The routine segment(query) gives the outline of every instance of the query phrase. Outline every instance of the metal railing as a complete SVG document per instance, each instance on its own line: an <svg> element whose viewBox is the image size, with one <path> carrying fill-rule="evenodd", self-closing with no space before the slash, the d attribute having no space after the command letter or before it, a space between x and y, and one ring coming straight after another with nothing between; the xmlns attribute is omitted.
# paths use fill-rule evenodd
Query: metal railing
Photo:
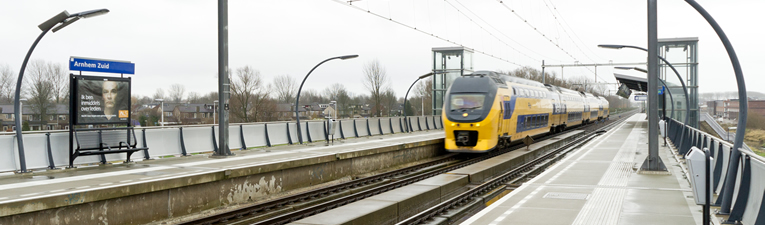
<svg viewBox="0 0 765 225"><path fill-rule="evenodd" d="M170 156L185 156L198 153L212 152L216 147L218 128L216 124L201 125L170 126L158 127L136 127L136 139L139 147L149 147L148 151L139 151L132 155L131 160L141 159L160 158ZM443 129L443 122L440 116L412 116L407 118L409 123L402 117L386 117L345 119L337 120L335 133L328 133L326 120L319 120L301 121L301 128L304 141L312 142L327 141L331 139L342 139L408 132L407 125L411 124L414 131ZM229 130L230 136L229 147L233 149L244 149L258 147L268 147L280 145L290 145L298 143L297 130L297 124L293 121L278 121L280 122L236 123L230 125ZM63 167L69 165L68 130L57 130L55 131L29 131L23 133L26 155L27 169L38 169ZM20 171L19 155L14 132L0 132L0 172ZM101 162L100 156L81 156L76 159L75 165L92 164ZM126 161L126 154L106 155L106 161Z"/></svg>
<svg viewBox="0 0 765 225"><path fill-rule="evenodd" d="M671 118L668 122L667 139L674 144L679 154L684 155L694 146L700 149L708 149L713 157L711 170L712 190L716 194L722 194L725 182L735 182L734 189L734 198L727 204L722 203L723 199L720 195L714 202L713 206L731 205L730 212L727 222L739 222L743 224L760 224L765 223L765 198L765 164L765 158L743 148L739 149L742 155L739 162L735 176L729 177L728 164L729 166L733 144L709 134L684 124ZM680 135L685 129L685 136Z"/></svg>

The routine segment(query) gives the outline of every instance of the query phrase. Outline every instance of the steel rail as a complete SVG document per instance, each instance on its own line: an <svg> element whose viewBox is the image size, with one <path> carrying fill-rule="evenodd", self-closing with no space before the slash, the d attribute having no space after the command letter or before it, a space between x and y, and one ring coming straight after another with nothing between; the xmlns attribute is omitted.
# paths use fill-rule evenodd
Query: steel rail
<svg viewBox="0 0 765 225"><path fill-rule="evenodd" d="M182 224L212 224L229 222L233 219L240 219L249 216L253 216L259 213L273 211L287 205L321 197L360 187L377 183L381 181L413 172L429 167L456 160L457 154L452 154L441 159L368 177L358 179L331 186L293 195L270 200L263 203L194 220L181 223ZM480 155L456 164L451 165L428 172L416 175L346 196L270 218L249 224L285 224L372 196L387 191L391 190L460 168L518 149L523 147L519 143L507 148ZM536 141L541 141L577 130L590 128L594 126L577 126L565 132L547 135Z"/></svg>
<svg viewBox="0 0 765 225"><path fill-rule="evenodd" d="M554 159L559 158L572 150L577 148L583 145L602 132L592 132L580 138L542 156L513 169L465 192L439 204L423 211L398 223L398 225L420 224L451 209L458 207L469 202L473 198L487 193L502 185L509 183L515 183L521 180L533 170L543 163L548 164ZM611 128L628 117L624 117L602 128L602 130Z"/></svg>

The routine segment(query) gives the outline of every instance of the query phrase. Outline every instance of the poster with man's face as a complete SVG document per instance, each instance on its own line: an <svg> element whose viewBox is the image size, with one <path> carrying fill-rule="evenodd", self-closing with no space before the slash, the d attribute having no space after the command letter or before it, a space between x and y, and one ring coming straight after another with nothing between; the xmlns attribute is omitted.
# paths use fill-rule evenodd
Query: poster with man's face
<svg viewBox="0 0 765 225"><path fill-rule="evenodd" d="M130 103L130 83L128 79L100 77L90 77L86 78L76 78L76 88L75 105L77 114L76 121L77 124L96 124L119 123L127 123L130 119L129 111Z"/></svg>

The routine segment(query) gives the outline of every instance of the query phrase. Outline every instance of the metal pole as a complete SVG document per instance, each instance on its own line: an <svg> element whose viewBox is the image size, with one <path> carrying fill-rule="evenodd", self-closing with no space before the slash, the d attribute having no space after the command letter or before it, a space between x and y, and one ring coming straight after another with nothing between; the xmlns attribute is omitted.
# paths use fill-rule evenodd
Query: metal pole
<svg viewBox="0 0 765 225"><path fill-rule="evenodd" d="M405 99L404 106L405 107L404 112L404 119L407 130L407 132L411 132L408 125L407 125L409 121L407 120L407 116L406 109L407 105L406 104L408 100L408 94L413 86L421 79L419 78L418 77L410 86L405 95Z"/></svg>
<svg viewBox="0 0 765 225"><path fill-rule="evenodd" d="M739 148L742 147L748 114L747 95L744 77L737 55L727 36L719 25L704 8L693 0L687 0L685 1L700 13L715 31L725 47L733 67L737 82L739 99L739 118L737 126L737 131L735 135L733 150L731 148L731 157L727 172L726 180L724 183L722 198L723 197L720 213L730 213L730 207L732 203L732 198L740 155Z"/></svg>
<svg viewBox="0 0 765 225"><path fill-rule="evenodd" d="M710 172L711 169L710 166L712 159L711 153L708 148L704 148L705 156L705 161L704 159L705 167L705 180L704 178L705 183L704 185L705 189L704 194L705 203L703 209L703 220L702 225L710 225L710 200L711 202Z"/></svg>
<svg viewBox="0 0 765 225"><path fill-rule="evenodd" d="M228 139L229 135L228 128L228 116L227 112L228 108L228 97L229 92L228 69L228 21L227 0L218 0L218 80L218 95L219 104L224 107L219 107L218 116L219 126L218 151L214 152L213 156L228 156L233 155L228 146Z"/></svg>
<svg viewBox="0 0 765 225"><path fill-rule="evenodd" d="M344 59L342 60L358 57L358 55L347 55L345 56L341 56L329 58L319 63L311 69L302 81L297 93L296 97L295 106L295 112L297 124L296 125L297 129L297 133L298 139L300 144L303 144L302 137L302 135L299 116L298 112L299 100L300 94L303 86L308 77L315 69L324 63L331 60L338 59Z"/></svg>
<svg viewBox="0 0 765 225"><path fill-rule="evenodd" d="M543 84L546 84L546 81L545 77L546 79L545 71L545 67L544 60L542 60L542 72L543 80Z"/></svg>
<svg viewBox="0 0 765 225"><path fill-rule="evenodd" d="M594 90L595 85L597 82L597 66L594 66L595 70L594 72L595 76L594 81L595 79L595 81L592 86L591 89L592 90Z"/></svg>
<svg viewBox="0 0 765 225"><path fill-rule="evenodd" d="M41 33L33 43L25 57L21 67L16 85L15 95L14 102L14 112L16 128L16 137L18 146L19 154L20 168L22 173L27 172L26 167L24 148L22 133L21 110L20 95L24 72L29 59L34 49L39 42L42 38L50 29L45 29Z"/></svg>
<svg viewBox="0 0 765 225"><path fill-rule="evenodd" d="M163 101L160 101L161 107L161 124L159 125L164 126L164 105Z"/></svg>
<svg viewBox="0 0 765 225"><path fill-rule="evenodd" d="M659 70L658 65L658 38L657 32L658 28L657 21L657 0L648 0L648 55L648 124L648 136L649 141L648 144L649 154L641 167L642 170L655 171L666 171L666 169L658 154L658 103L657 82Z"/></svg>

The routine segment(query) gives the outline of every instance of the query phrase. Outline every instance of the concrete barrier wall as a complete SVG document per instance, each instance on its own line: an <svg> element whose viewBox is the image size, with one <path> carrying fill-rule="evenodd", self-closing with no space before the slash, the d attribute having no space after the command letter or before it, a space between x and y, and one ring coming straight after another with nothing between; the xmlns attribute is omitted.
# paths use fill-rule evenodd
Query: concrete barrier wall
<svg viewBox="0 0 765 225"><path fill-rule="evenodd" d="M369 125L369 130L371 133L371 135L381 135L380 130L379 122L379 118L374 118L366 120L368 125Z"/></svg>
<svg viewBox="0 0 765 225"><path fill-rule="evenodd" d="M354 120L350 119L346 119L348 120L341 120L341 127L345 138L351 138L356 137L354 131Z"/></svg>
<svg viewBox="0 0 765 225"><path fill-rule="evenodd" d="M354 119L354 124L355 122L357 133L358 131L358 136L361 137L369 136L369 133L367 132L366 119Z"/></svg>
<svg viewBox="0 0 765 225"><path fill-rule="evenodd" d="M149 147L149 155L153 158L182 155L184 146L187 154L210 152L214 150L213 137L218 143L218 136L219 132L217 126L206 125L199 126L137 127L135 130L137 146L141 147L145 145ZM67 167L69 163L68 131L57 130L48 132L33 131L24 133L25 152L27 169L43 169L50 166L48 159L48 139L45 133L50 133L51 153L55 167ZM298 143L296 124L292 122L273 122L269 123L232 124L229 128L229 148L234 149L239 149L243 147L241 143L242 133L247 148L267 146L266 137L266 125L268 129L268 139L272 145L279 145L288 144L287 131L288 125L292 143ZM335 132L335 139L340 139L340 128L346 138L355 138L354 132L354 123L360 137L369 136L369 131L373 135L388 134L401 132L402 117L383 117L381 118L372 118L342 119L342 124ZM13 132L0 132L0 172L16 171L21 169L18 150ZM301 122L304 143L308 141L306 132L310 133L312 141L325 141L323 121L307 121L310 126L306 129L305 122ZM80 156L75 161L76 165L99 163L101 156ZM440 116L427 116L419 118L424 131L426 122L431 129L435 129L433 119L440 123ZM110 154L105 156L107 161L122 161L126 160L126 154ZM142 150L131 155L131 160L139 160L145 158ZM414 123L414 130L418 130L416 117L409 117ZM181 127L183 131L183 147L181 143ZM144 144L144 129L146 135Z"/></svg>

